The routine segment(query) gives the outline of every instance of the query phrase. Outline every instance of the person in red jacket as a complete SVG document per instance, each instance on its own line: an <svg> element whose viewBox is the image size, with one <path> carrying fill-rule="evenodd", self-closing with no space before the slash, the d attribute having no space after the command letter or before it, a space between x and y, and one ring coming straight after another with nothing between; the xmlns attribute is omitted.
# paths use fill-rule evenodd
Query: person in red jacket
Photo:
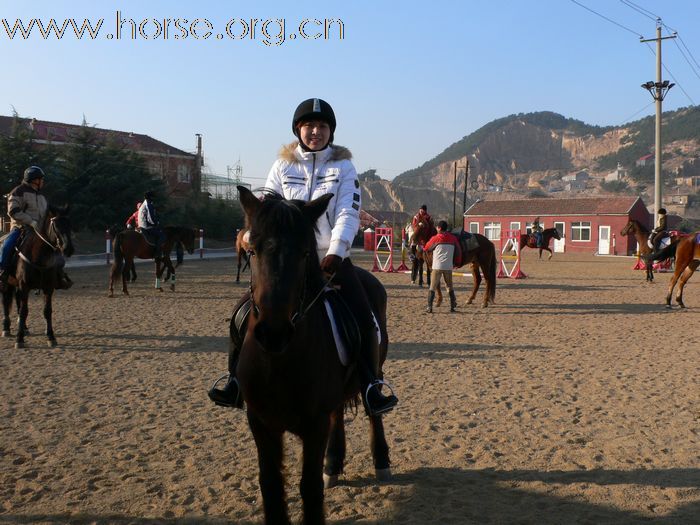
<svg viewBox="0 0 700 525"><path fill-rule="evenodd" d="M433 251L433 256L431 278L431 285L428 297L428 305L425 312L431 313L435 294L438 288L441 278L444 278L445 285L449 293L451 307L449 312L454 312L457 304L456 298L453 287L452 272L453 267L461 265L461 250L458 239L448 231L448 224L443 220L438 223L437 230L438 233L432 237L425 246L425 251Z"/></svg>
<svg viewBox="0 0 700 525"><path fill-rule="evenodd" d="M138 217L139 209L141 205L141 201L136 204L136 209L134 213L128 218L125 224L126 224L127 229L134 229L137 227L138 223Z"/></svg>
<svg viewBox="0 0 700 525"><path fill-rule="evenodd" d="M412 225L414 232L418 227L419 223L425 223L429 225L429 226L433 226L433 219L427 211L427 205L423 204L416 214L412 220Z"/></svg>

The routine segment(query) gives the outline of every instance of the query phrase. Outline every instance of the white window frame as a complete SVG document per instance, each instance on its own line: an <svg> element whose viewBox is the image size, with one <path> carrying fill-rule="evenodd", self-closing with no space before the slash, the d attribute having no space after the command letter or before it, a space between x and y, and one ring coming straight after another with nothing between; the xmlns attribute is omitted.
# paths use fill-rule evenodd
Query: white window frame
<svg viewBox="0 0 700 525"><path fill-rule="evenodd" d="M191 179L189 166L185 164L178 164L177 169L177 178L178 182L183 183L190 183Z"/></svg>
<svg viewBox="0 0 700 525"><path fill-rule="evenodd" d="M469 232L473 234L478 234L479 232L479 223L477 222L470 222L469 225Z"/></svg>
<svg viewBox="0 0 700 525"><path fill-rule="evenodd" d="M591 242L592 238L591 231L591 221L577 221L575 222L571 222L570 229L571 227L571 242ZM586 231L588 235L588 238L583 238Z"/></svg>
<svg viewBox="0 0 700 525"><path fill-rule="evenodd" d="M484 222L484 235L488 239L492 241L496 240L500 242L501 232L501 222ZM494 237L494 233L496 234Z"/></svg>
<svg viewBox="0 0 700 525"><path fill-rule="evenodd" d="M521 225L522 224L518 221L512 221L511 223L510 221L509 228L511 230L515 230L520 231Z"/></svg>

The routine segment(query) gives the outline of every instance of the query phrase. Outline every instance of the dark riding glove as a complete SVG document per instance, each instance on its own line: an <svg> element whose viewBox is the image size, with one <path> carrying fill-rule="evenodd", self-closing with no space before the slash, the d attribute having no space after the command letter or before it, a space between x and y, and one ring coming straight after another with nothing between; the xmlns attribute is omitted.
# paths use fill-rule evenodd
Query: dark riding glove
<svg viewBox="0 0 700 525"><path fill-rule="evenodd" d="M340 268L343 259L339 256L335 255L328 255L323 258L320 264L322 271L329 277L337 272Z"/></svg>

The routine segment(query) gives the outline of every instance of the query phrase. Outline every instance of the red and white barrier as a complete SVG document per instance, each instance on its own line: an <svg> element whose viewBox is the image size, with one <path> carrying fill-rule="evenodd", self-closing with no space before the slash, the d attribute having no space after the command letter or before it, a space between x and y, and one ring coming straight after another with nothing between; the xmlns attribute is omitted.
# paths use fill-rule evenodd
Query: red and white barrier
<svg viewBox="0 0 700 525"><path fill-rule="evenodd" d="M522 271L520 266L521 262L520 241L520 230L502 230L500 239L501 243L501 258L497 278L509 278L518 279L527 278L526 274ZM513 251L516 255L510 255Z"/></svg>
<svg viewBox="0 0 700 525"><path fill-rule="evenodd" d="M374 261L372 271L373 272L378 272L395 273L396 271L393 266L393 228L386 228L376 227L375 232Z"/></svg>

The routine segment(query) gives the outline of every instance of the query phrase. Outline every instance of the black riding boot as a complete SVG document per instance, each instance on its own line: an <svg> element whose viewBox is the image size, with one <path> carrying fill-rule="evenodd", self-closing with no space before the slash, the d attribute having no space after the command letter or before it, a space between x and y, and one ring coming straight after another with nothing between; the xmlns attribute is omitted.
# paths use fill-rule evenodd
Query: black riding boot
<svg viewBox="0 0 700 525"><path fill-rule="evenodd" d="M454 290L450 290L449 292L450 304L450 312L456 312L457 302Z"/></svg>
<svg viewBox="0 0 700 525"><path fill-rule="evenodd" d="M432 313L433 302L435 297L435 291L431 290L430 289L428 296L428 304L426 310L427 313Z"/></svg>
<svg viewBox="0 0 700 525"><path fill-rule="evenodd" d="M240 392L240 386L236 376L236 370L243 340L247 325L247 320L251 305L251 302L247 293L234 309L230 327L230 341L228 367L229 372L228 376L223 376L217 380L208 392L208 396L216 405L226 407L243 409L243 399ZM227 377L227 381L223 388L216 388L217 384L225 377Z"/></svg>
<svg viewBox="0 0 700 525"><path fill-rule="evenodd" d="M371 368L366 361L365 356L361 356L359 361L359 371L361 383L363 403L367 411L370 416L377 416L388 412L394 408L398 403L398 399L393 393L387 396L382 394L381 388L384 383L376 377Z"/></svg>

